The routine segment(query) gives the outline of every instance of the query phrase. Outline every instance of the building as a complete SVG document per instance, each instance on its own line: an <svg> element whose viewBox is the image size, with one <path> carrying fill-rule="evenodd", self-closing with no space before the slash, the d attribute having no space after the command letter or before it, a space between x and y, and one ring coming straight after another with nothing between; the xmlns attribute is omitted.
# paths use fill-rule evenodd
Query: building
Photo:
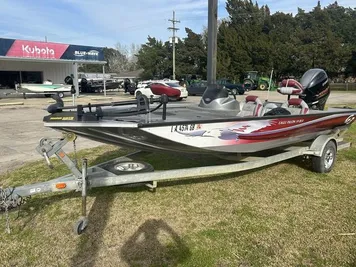
<svg viewBox="0 0 356 267"><path fill-rule="evenodd" d="M143 69L139 69L139 70L123 72L119 73L118 74L114 76L114 78L119 79L126 79L124 78L133 79L138 79L142 73L143 71Z"/></svg>
<svg viewBox="0 0 356 267"><path fill-rule="evenodd" d="M104 60L103 47L97 47L47 42L0 38L0 88L15 88L15 83L42 83L47 80L51 80L54 83L63 83L66 76L74 74L74 81L78 81L78 64L107 64ZM78 83L74 83L77 94L79 94Z"/></svg>

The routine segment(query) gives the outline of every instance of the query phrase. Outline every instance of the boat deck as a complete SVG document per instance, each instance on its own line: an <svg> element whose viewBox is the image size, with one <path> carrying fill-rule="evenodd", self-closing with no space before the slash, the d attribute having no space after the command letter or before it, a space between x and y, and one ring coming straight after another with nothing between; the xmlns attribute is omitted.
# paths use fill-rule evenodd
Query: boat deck
<svg viewBox="0 0 356 267"><path fill-rule="evenodd" d="M202 121L221 120L225 120L230 118L234 120L238 114L239 110L235 111L211 110L206 109L198 107L196 104L189 105L179 104L172 105L167 105L166 118L164 121L162 118L164 112L161 108L149 114L145 114L122 116L115 116L115 111L113 112L113 116L103 117L103 120L129 121L133 122L142 123L161 123L165 122L167 123L171 122L188 121Z"/></svg>
<svg viewBox="0 0 356 267"><path fill-rule="evenodd" d="M214 110L200 107L196 104L175 103L169 102L165 107L159 103L154 103L147 106L141 106L135 101L130 101L125 103L101 104L82 106L65 107L59 112L52 112L53 114L45 117L44 121L48 123L60 123L64 121L79 122L98 122L105 123L121 122L135 124L143 127L157 125L192 124L214 122L244 121L247 120L262 120L278 118L295 118L303 116L314 116L318 114L322 116L339 113L346 113L355 109L345 108L332 108L325 111L315 110L311 110L306 114L300 114L299 110L295 113L286 115L282 114L274 115L267 115L253 116L250 110L251 114L242 111L238 108L235 110ZM278 102L268 102L280 107L282 103Z"/></svg>

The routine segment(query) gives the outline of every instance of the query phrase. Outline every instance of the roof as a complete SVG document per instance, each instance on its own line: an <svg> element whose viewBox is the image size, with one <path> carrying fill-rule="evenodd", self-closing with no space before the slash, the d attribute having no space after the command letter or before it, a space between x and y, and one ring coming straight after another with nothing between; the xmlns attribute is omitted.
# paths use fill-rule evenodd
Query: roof
<svg viewBox="0 0 356 267"><path fill-rule="evenodd" d="M98 64L103 65L107 63L106 61L95 61L85 60L87 61L80 60L76 60L56 59L52 59L32 58L24 58L16 57L0 56L0 60L7 61L11 61L30 62L40 62L59 63L71 63L90 64Z"/></svg>
<svg viewBox="0 0 356 267"><path fill-rule="evenodd" d="M139 70L123 72L119 73L116 75L114 76L117 78L135 78L139 77L142 72L144 71L143 69L139 69Z"/></svg>

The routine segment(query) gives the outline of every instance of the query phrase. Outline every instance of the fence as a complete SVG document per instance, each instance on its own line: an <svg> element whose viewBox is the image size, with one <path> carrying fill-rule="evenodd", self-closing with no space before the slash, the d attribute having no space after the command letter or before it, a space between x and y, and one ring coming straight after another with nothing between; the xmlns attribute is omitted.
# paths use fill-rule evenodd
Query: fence
<svg viewBox="0 0 356 267"><path fill-rule="evenodd" d="M330 83L330 89L332 90L349 91L356 91L356 83Z"/></svg>

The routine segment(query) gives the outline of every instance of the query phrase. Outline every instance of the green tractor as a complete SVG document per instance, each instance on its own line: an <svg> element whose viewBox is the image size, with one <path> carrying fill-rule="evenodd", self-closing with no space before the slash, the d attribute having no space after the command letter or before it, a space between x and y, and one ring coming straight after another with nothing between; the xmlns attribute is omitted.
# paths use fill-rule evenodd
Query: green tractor
<svg viewBox="0 0 356 267"><path fill-rule="evenodd" d="M201 82L202 80L202 79L201 75L191 74L186 74L182 76L181 82L185 84L186 86L187 87L192 84Z"/></svg>
<svg viewBox="0 0 356 267"><path fill-rule="evenodd" d="M244 88L246 91L259 89L260 90L267 90L271 85L270 90L274 90L275 88L274 82L272 81L270 86L269 81L270 79L267 77L261 77L258 72L259 71L249 71L245 73L245 75L243 81Z"/></svg>

